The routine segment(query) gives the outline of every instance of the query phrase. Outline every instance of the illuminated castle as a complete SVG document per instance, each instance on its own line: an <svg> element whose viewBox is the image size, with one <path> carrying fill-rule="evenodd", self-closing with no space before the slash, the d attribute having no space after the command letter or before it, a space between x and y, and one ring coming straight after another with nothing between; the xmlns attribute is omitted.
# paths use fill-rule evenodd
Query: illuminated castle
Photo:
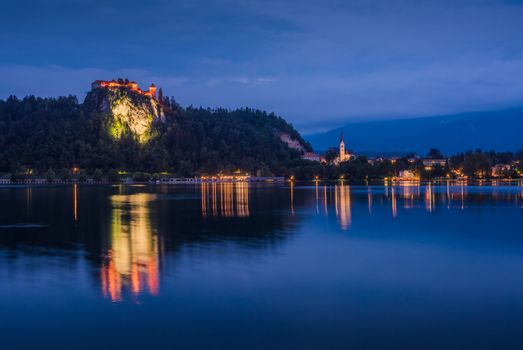
<svg viewBox="0 0 523 350"><path fill-rule="evenodd" d="M137 83L133 81L123 80L119 79L118 81L113 80L109 81L97 80L92 83L92 89L101 88L114 88L127 89L138 93L142 95L151 97L156 99L156 86L152 83L147 91L145 91L140 88Z"/></svg>

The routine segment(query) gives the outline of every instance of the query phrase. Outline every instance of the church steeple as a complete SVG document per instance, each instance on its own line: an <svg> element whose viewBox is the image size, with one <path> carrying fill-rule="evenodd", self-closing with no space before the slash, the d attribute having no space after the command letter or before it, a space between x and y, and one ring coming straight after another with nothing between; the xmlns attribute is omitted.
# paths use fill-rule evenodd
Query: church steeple
<svg viewBox="0 0 523 350"><path fill-rule="evenodd" d="M345 152L345 146L343 134L343 129L341 129L340 136L339 153L339 157L340 161L345 161L346 157Z"/></svg>

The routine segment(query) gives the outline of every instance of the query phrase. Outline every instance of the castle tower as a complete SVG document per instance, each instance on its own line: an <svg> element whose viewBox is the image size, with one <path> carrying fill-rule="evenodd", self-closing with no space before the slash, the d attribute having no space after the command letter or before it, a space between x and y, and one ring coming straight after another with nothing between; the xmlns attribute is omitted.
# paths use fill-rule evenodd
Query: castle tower
<svg viewBox="0 0 523 350"><path fill-rule="evenodd" d="M153 84L152 83L149 89L149 93L150 93L152 97L156 98L156 86Z"/></svg>

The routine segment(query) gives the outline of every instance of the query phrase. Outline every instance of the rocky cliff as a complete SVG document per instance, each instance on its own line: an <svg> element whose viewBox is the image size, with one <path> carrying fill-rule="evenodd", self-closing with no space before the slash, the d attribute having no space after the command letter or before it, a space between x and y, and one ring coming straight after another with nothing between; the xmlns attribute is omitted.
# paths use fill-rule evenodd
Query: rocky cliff
<svg viewBox="0 0 523 350"><path fill-rule="evenodd" d="M139 143L146 143L156 134L153 126L155 122L164 122L165 118L165 114L163 108L155 98L144 95L138 92L123 88L98 87L91 90L86 97L85 103L103 115L105 128L111 137L116 140L120 139L127 134L133 135Z"/></svg>
<svg viewBox="0 0 523 350"><path fill-rule="evenodd" d="M236 110L180 107L173 98L164 98L159 90L157 98L156 89L141 90L135 82L119 81L95 81L83 104L79 103L76 97L42 98L30 96L21 100L11 96L7 101L0 100L0 172L21 168L42 172L53 170L77 168L91 170L95 169L158 172L169 172L181 176L191 176L203 174L232 173L236 171L265 175L282 175L291 167L296 167L303 152L310 151L311 147L292 126L282 118L271 113L247 108Z"/></svg>

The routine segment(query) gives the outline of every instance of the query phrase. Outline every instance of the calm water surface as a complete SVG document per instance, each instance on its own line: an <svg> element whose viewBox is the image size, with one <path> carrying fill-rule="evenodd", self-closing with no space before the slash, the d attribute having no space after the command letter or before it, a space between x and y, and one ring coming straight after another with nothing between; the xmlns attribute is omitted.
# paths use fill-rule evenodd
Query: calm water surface
<svg viewBox="0 0 523 350"><path fill-rule="evenodd" d="M242 183L188 186L104 186L0 187L0 348L5 349L342 349L523 349L523 186L405 185L401 186L295 185L247 185Z"/></svg>

